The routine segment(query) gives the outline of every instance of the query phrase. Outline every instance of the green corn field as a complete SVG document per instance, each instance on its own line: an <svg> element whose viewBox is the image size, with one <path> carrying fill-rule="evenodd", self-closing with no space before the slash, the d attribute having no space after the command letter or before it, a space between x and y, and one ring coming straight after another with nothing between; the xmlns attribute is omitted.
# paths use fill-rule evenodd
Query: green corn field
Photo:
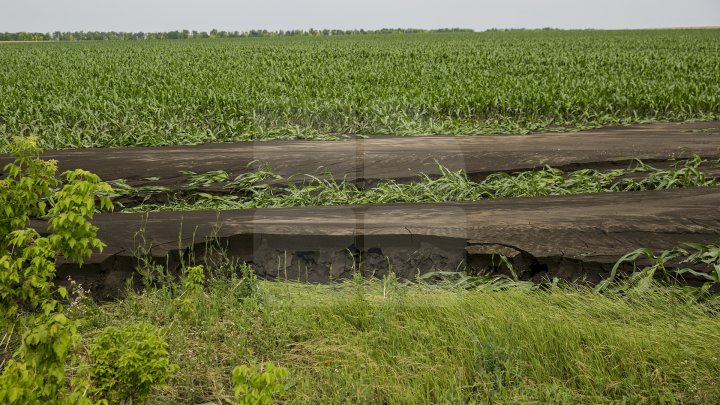
<svg viewBox="0 0 720 405"><path fill-rule="evenodd" d="M351 134L398 134L402 135L516 133L547 130L569 130L615 124L720 119L720 29L697 30L599 31L535 31L464 33L395 34L333 37L291 37L190 41L106 41L0 45L0 150L5 150L13 136L36 134L44 148L100 147L205 143L218 141L293 138L332 139Z"/></svg>

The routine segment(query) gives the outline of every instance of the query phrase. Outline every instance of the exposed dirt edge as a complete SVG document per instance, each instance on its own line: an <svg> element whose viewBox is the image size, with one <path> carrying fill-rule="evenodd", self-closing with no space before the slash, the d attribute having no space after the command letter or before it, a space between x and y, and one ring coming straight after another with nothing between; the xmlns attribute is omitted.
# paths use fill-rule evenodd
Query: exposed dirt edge
<svg viewBox="0 0 720 405"><path fill-rule="evenodd" d="M267 162L277 174L286 177L294 174L317 173L318 168L328 169L337 180L365 181L371 185L382 179L406 181L415 177L417 173L438 174L436 162L452 170L464 169L475 180L493 172L532 170L547 166L566 169L626 167L634 158L654 164L663 164L672 159L688 158L695 154L707 159L720 159L720 121L703 122L648 124L604 128L578 132L517 135L398 137L377 137L334 142L320 141L288 141L242 142L188 146L61 150L44 152L43 158L57 160L60 171L81 168L97 174L104 180L126 179L132 186L159 185L176 190L181 188L187 179L179 171L188 170L200 173L221 169L236 176L254 169L247 166L252 162ZM11 161L11 156L0 154L0 167ZM145 180L151 177L160 177L158 181Z"/></svg>
<svg viewBox="0 0 720 405"><path fill-rule="evenodd" d="M412 279L418 274L436 270L449 271L455 270L508 272L492 260L499 253L509 258L520 278L535 281L558 278L574 282L592 284L606 277L619 257L640 247L662 250L692 242L711 243L720 239L720 187L705 188L642 192L593 194L441 204L394 204L371 206L336 206L276 209L239 210L222 212L153 213L147 216L132 214L99 214L94 222L100 229L100 238L109 245L104 253L96 255L81 268L72 263L61 263L58 277L62 280L69 275L90 289L100 299L111 299L124 289L126 278L133 278L138 286L136 248L143 245L149 258L176 273L182 263L217 262L217 246L221 247L238 260L252 263L257 273L263 278L323 282L350 277L353 269L359 269L366 275L382 276L391 270L401 277ZM44 224L35 221L34 225L42 231ZM142 239L137 232L141 227L145 228Z"/></svg>

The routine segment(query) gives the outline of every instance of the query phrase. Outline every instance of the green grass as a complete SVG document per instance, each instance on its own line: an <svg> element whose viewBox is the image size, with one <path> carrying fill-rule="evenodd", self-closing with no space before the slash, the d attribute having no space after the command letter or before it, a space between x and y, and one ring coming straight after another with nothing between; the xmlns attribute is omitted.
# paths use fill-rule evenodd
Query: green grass
<svg viewBox="0 0 720 405"><path fill-rule="evenodd" d="M69 308L71 316L84 319L83 333L88 339L104 327L144 321L166 329L173 361L181 367L166 390L155 391L149 403L199 403L226 400L232 396L231 373L233 366L271 361L290 370L289 388L283 400L290 403L529 403L717 403L720 399L720 358L715 344L720 336L720 319L716 308L690 300L666 287L647 289L638 295L630 291L621 296L608 296L573 288L528 291L518 288L492 292L484 289L468 291L428 284L402 284L392 281L358 281L329 285L313 285L284 282L259 282L260 289L248 299L246 286L237 279L213 280L192 306L179 305L171 289L149 290L142 294L132 293L121 301L101 306L83 301Z"/></svg>
<svg viewBox="0 0 720 405"><path fill-rule="evenodd" d="M224 170L204 173L184 172L189 177L185 189L165 203L148 203L126 208L123 212L217 210L335 205L350 205L396 203L435 203L461 201L473 201L519 197L533 197L587 193L639 191L711 186L719 184L714 175L706 173L709 163L697 156L692 159L679 161L669 168L659 169L638 161L626 169L603 170L585 169L568 172L550 167L541 170L512 173L493 173L481 181L471 181L463 170L453 171L438 165L440 175L435 178L421 172L413 182L399 183L393 180L382 180L373 188L345 181L335 181L331 173L283 177L273 173L271 168L263 166L234 178ZM132 188L124 181L111 182L115 188L115 197L136 196L168 193L169 189L150 186ZM213 186L224 194L218 195L201 190Z"/></svg>
<svg viewBox="0 0 720 405"><path fill-rule="evenodd" d="M0 150L4 150L14 135L37 134L45 148L182 144L250 139L299 138L329 139L349 134L475 134L575 129L622 123L719 119L720 115L720 30L712 29L695 30L601 31L545 31L315 37L253 38L230 40L186 41L106 41L0 45Z"/></svg>

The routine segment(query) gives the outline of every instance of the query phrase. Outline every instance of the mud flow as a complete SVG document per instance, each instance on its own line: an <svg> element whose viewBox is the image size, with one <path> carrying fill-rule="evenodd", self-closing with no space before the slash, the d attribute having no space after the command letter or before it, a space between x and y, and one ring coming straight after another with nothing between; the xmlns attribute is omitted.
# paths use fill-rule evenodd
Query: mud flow
<svg viewBox="0 0 720 405"><path fill-rule="evenodd" d="M408 280L431 271L465 271L473 273L507 274L507 266L498 265L498 257L505 256L519 278L541 282L555 277L578 283L594 284L606 276L619 257L640 247L661 250L691 242L710 243L720 239L720 190L718 186L641 192L608 193L434 204L407 204L250 209L227 211L162 212L145 214L98 214L93 222L107 248L80 267L74 263L59 263L58 282L70 276L101 299L111 299L124 290L128 279L137 284L139 263L157 263L176 275L182 265L193 263L211 265L227 258L251 263L259 276L270 279L328 282L351 277L354 271L379 278L391 271ZM220 169L234 175L254 170L259 161L267 163L282 177L326 168L339 180L372 184L384 179L403 181L415 178L418 173L437 174L438 164L454 170L464 169L470 178L481 178L495 172L531 170L548 166L567 169L624 167L636 159L660 166L697 155L710 161L720 159L720 122L641 125L600 129L576 133L558 133L521 136L431 137L375 137L335 142L291 141L234 143L179 147L66 150L45 152L44 157L58 160L60 171L83 167L107 180L123 179L136 187L153 183L176 191L185 186L184 169L202 173ZM44 232L46 224L35 219L32 225ZM9 156L0 156L0 165L11 161Z"/></svg>
<svg viewBox="0 0 720 405"><path fill-rule="evenodd" d="M123 289L128 278L134 277L139 256L164 266L176 275L183 264L218 263L220 254L250 263L261 277L271 279L327 282L351 277L353 270L380 277L390 271L409 279L431 271L462 271L507 274L506 269L498 265L499 255L507 256L520 278L539 282L556 277L578 283L592 284L607 276L619 257L639 247L661 250L691 242L710 243L720 238L720 187L692 189L529 198L446 204L405 204L365 207L362 218L352 211L358 207L327 207L239 210L218 213L201 211L181 213L171 212L143 214L105 214L96 216L94 223L100 228L99 236L108 246L102 254L95 255L80 268L75 263L61 263L58 276L61 280L69 276L85 285L99 298L111 298Z"/></svg>

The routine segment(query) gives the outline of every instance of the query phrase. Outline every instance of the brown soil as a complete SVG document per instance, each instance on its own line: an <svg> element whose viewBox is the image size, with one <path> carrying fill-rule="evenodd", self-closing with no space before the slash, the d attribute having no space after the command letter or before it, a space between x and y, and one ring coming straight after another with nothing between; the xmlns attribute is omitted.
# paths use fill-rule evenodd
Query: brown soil
<svg viewBox="0 0 720 405"><path fill-rule="evenodd" d="M138 230L142 228L152 259L176 271L182 263L208 260L208 247L215 241L231 255L253 264L256 271L262 277L318 282L350 277L353 266L361 261L364 272L381 276L391 270L402 277L412 278L419 272L462 269L478 270L490 264L493 254L503 254L511 258L522 278L536 280L557 277L571 281L593 283L608 275L612 266L620 256L639 247L663 249L689 242L710 243L720 238L720 187L694 189L531 198L443 204L389 205L238 210L219 213L203 212L134 214L105 214L96 216L94 222L100 229L99 236L108 246L104 252L95 256L80 269L72 263L61 264L59 278L70 275L102 298L111 298L123 287L126 279L132 275L136 259L133 253L142 243Z"/></svg>
<svg viewBox="0 0 720 405"><path fill-rule="evenodd" d="M182 263L217 260L216 251L208 248L216 244L238 259L252 263L260 277L319 282L350 277L353 267L381 276L391 270L402 277L413 278L416 274L436 270L466 269L475 271L492 267L495 253L508 256L522 278L538 281L554 277L591 284L606 276L618 257L641 246L661 250L688 242L710 243L720 239L720 187L614 194L600 194L442 204L346 206L148 214L101 214L92 221L100 228L99 237L109 246L79 268L75 263L61 263L58 279L71 276L102 299L115 297L130 277L140 284L136 271L138 246L147 246L150 258L176 272ZM408 180L419 172L436 173L435 161L452 169L464 169L475 178L494 172L534 169L547 165L562 168L607 168L628 165L634 158L659 165L697 154L707 159L720 159L720 122L698 123L637 125L573 133L559 133L522 136L434 137L377 137L338 142L297 141L236 143L178 147L68 150L47 152L44 157L58 160L61 171L80 167L96 173L106 180L124 178L136 186L150 182L142 179L157 175L161 184L179 188L186 180L179 170L245 172L252 161L267 161L278 174L313 173L322 165L340 179L374 181L382 179ZM36 220L33 225L42 230L46 224ZM10 159L0 155L0 165Z"/></svg>
<svg viewBox="0 0 720 405"><path fill-rule="evenodd" d="M381 179L409 180L415 177L417 173L438 174L436 161L452 170L463 169L474 179L499 171L519 171L549 166L568 169L625 167L635 158L650 163L663 163L675 158L685 158L698 154L705 158L720 158L720 121L676 124L652 124L616 127L571 133L554 133L510 136L506 135L461 137L434 136L426 137L376 137L335 142L311 141L284 141L246 142L168 147L64 150L46 152L43 157L57 160L61 171L78 168L89 170L105 180L126 179L133 186L152 184L180 188L187 180L179 171L188 170L200 173L215 170L224 170L235 175L252 170L247 166L253 162L267 162L276 173L286 177L294 174L317 173L319 168L329 169L337 179L364 180L370 185ZM9 156L0 154L0 167L11 161ZM160 177L159 181L142 180L150 177Z"/></svg>

